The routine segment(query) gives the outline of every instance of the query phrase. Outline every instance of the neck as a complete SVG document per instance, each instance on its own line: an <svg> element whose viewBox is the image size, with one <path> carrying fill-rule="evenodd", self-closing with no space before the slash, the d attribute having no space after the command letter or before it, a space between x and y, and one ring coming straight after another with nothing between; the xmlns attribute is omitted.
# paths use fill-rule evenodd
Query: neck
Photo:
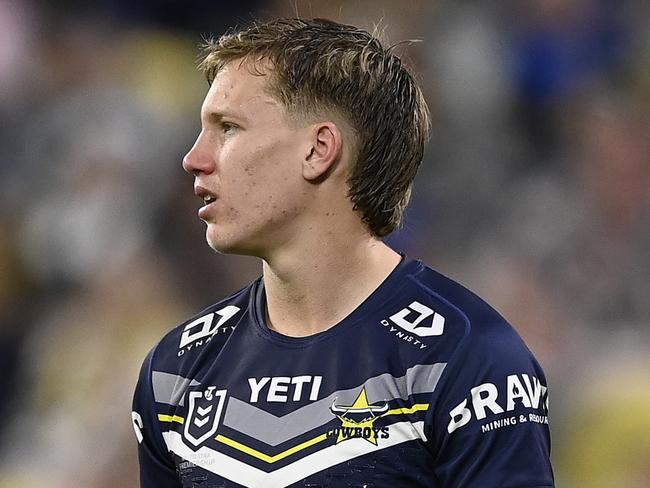
<svg viewBox="0 0 650 488"><path fill-rule="evenodd" d="M325 236L313 234L307 236L280 256L265 259L263 265L268 314L267 319L270 328L287 336L301 337L315 334L328 329L342 320L361 304L387 277L400 261L400 256L381 241L364 231L355 236L345 233L329 234Z"/></svg>

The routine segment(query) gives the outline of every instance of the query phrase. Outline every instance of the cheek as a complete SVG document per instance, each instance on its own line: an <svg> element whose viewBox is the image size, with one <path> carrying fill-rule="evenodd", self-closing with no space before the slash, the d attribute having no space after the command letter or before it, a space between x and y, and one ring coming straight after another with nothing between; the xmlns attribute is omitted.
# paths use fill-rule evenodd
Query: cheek
<svg viewBox="0 0 650 488"><path fill-rule="evenodd" d="M256 152L246 148L245 142L238 144L234 144L225 148L220 155L220 159L221 163L217 171L217 176L219 183L220 192L225 200L233 202L250 197L258 186L259 172L255 162L257 156Z"/></svg>
<svg viewBox="0 0 650 488"><path fill-rule="evenodd" d="M291 164L295 156L289 151L286 144L277 143L252 145L247 149L245 141L240 145L231 147L229 151L224 153L224 161L228 161L228 166L222 168L222 180L224 197L228 213L234 216L236 213L245 214L252 220L276 220L296 211L302 191L300 187L301 177L297 163Z"/></svg>
<svg viewBox="0 0 650 488"><path fill-rule="evenodd" d="M243 185L249 191L254 191L261 196L277 199L278 197L287 192L294 182L295 176L291 174L290 155L283 153L277 145L272 144L268 145L258 145L250 152L246 158L241 161L241 167L240 172Z"/></svg>

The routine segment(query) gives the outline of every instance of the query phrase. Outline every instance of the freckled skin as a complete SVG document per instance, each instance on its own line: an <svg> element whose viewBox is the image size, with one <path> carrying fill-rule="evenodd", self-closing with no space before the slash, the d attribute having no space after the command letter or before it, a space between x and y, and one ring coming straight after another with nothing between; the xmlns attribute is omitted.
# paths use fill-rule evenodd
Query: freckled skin
<svg viewBox="0 0 650 488"><path fill-rule="evenodd" d="M283 106L265 91L268 76L252 75L246 66L233 63L225 67L215 78L202 106L202 131L184 160L184 168L196 175L196 184L217 195L217 201L206 220L206 237L211 247L217 251L261 256L262 251L281 246L297 232L300 224L297 218L306 205L309 194L304 191L301 165L305 155L300 138L308 132L291 124ZM213 112L225 114L221 117L210 117ZM234 124L225 128L223 123Z"/></svg>

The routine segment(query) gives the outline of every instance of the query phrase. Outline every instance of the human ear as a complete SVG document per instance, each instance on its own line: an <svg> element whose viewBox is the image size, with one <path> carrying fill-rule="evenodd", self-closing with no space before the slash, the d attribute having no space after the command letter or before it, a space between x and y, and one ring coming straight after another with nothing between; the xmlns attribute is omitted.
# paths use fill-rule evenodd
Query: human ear
<svg viewBox="0 0 650 488"><path fill-rule="evenodd" d="M312 133L311 142L308 153L303 161L302 172L304 178L310 182L317 183L324 180L331 172L341 158L342 148L342 134L338 127L332 122L320 122L312 127Z"/></svg>

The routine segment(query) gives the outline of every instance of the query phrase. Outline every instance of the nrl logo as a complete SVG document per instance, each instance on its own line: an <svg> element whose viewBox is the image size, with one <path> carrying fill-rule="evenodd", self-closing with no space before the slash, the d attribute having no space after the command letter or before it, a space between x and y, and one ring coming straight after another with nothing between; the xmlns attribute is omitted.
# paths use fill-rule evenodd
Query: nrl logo
<svg viewBox="0 0 650 488"><path fill-rule="evenodd" d="M227 390L216 390L216 386L210 386L204 391L197 391L189 392L189 409L184 428L184 437L196 447L215 434L219 425L226 397Z"/></svg>
<svg viewBox="0 0 650 488"><path fill-rule="evenodd" d="M333 429L327 433L328 437L337 435L336 444L348 439L355 438L362 438L371 443L377 445L377 438L389 438L389 432L388 427L375 427L374 422L388 412L390 406L385 402L380 405L369 404L364 386L352 405L337 405L335 399L330 408L330 411L341 420L341 427Z"/></svg>

